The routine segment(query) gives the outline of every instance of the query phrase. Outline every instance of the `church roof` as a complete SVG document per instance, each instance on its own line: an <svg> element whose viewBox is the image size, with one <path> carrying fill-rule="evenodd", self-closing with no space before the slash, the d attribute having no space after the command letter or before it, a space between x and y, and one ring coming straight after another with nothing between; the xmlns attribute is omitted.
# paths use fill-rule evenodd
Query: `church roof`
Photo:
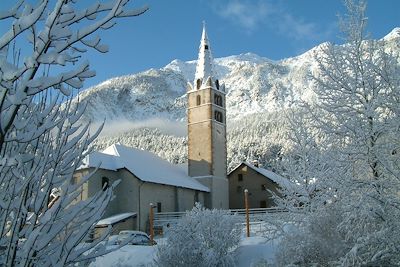
<svg viewBox="0 0 400 267"><path fill-rule="evenodd" d="M119 144L115 144L105 149L103 152L96 152L92 153L84 160L82 168L97 167L103 169L115 171L119 169L125 168L133 174L139 179L146 182L169 185L197 190L201 191L210 192L210 189L194 179L188 176L183 169L178 166L174 165L150 152L134 148L128 147Z"/></svg>

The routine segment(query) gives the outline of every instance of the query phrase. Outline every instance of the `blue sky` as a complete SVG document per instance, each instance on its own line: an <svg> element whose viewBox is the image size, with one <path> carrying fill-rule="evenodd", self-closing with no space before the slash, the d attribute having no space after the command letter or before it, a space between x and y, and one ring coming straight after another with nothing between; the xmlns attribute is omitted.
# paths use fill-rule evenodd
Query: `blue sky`
<svg viewBox="0 0 400 267"><path fill-rule="evenodd" d="M135 73L152 68L159 68L164 66L174 59L189 60L196 59L201 35L202 21L206 21L208 34L214 57L221 57L250 52L272 59L277 60L298 55L324 41L342 42L337 24L337 16L345 11L341 0L210 0L131 0L130 7L137 7L147 4L150 8L148 12L138 17L119 20L114 28L101 33L104 42L110 46L110 52L104 55L96 52L87 52L87 57L91 63L91 67L96 70L97 76L85 82L85 87L96 84L109 78L122 75ZM373 38L380 38L388 33L395 27L400 27L400 0L368 0L368 29ZM4 33L4 27L2 23L0 30ZM88 0L81 0L85 5ZM15 2L10 0L4 2Z"/></svg>

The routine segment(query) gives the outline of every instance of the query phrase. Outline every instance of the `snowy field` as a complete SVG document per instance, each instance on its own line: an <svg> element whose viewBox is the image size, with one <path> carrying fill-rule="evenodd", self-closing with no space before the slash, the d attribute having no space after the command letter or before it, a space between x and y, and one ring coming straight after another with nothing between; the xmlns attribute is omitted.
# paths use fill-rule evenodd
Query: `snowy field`
<svg viewBox="0 0 400 267"><path fill-rule="evenodd" d="M265 238L260 236L252 236L248 238L243 236L238 248L233 252L236 264L239 267L250 267L259 264L264 267L266 263L273 264L274 262L275 249L278 243L276 240L269 241ZM155 266L154 260L157 250L157 245L153 246L148 246L126 245L120 249L102 257L100 257L94 262L90 264L90 267L109 267L146 266ZM162 240L158 240L159 243L164 241Z"/></svg>

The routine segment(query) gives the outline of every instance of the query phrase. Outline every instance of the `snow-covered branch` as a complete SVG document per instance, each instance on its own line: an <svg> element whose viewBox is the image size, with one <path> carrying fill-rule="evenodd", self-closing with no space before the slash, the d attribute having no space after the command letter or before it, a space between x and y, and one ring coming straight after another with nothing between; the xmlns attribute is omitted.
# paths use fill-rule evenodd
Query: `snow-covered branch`
<svg viewBox="0 0 400 267"><path fill-rule="evenodd" d="M299 125L291 132L295 141L292 147L295 157L289 160L286 170L295 170L294 175L300 178L300 183L308 177L313 177L315 187L314 194L311 198L309 192L289 194L289 199L281 200L282 204L290 203L291 199L306 200L300 204L310 208L298 229L286 235L282 244L282 264L329 265L352 266L367 265L386 266L397 265L400 259L397 251L400 240L400 205L399 191L400 187L400 159L398 154L400 130L399 104L400 82L400 63L396 57L384 49L385 40L368 40L366 32L366 0L345 0L348 13L341 21L341 27L345 36L346 43L342 45L326 44L314 53L319 69L314 73L316 102L306 115L312 118L313 131L302 131L309 123ZM290 245L306 238L307 242L301 247ZM323 137L313 146L306 140L317 141L315 133ZM319 256L309 255L318 248ZM305 117L300 117L302 123Z"/></svg>
<svg viewBox="0 0 400 267"><path fill-rule="evenodd" d="M100 36L93 42L88 41L90 36L101 29L105 29L119 17L140 15L148 8L127 10L128 0L117 0L104 4L100 3L87 8L77 7L76 1L57 0L41 0L35 7L31 7L28 2L20 1L14 8L0 13L1 19L13 19L9 30L0 38L0 205L0 266L64 266L87 262L97 256L109 252L97 241L91 244L84 243L112 197L112 191L116 184L84 201L79 201L83 187L91 176L90 172L80 178L74 178L74 173L81 164L82 159L90 152L89 145L98 135L101 128L91 134L88 124L81 127L80 119L86 107L77 103L71 104L74 90L81 88L85 79L94 76L94 72L89 69L89 63L83 60L82 54L85 50L75 46L79 44L106 53L105 45L100 44ZM24 49L18 49L25 33L29 37Z"/></svg>

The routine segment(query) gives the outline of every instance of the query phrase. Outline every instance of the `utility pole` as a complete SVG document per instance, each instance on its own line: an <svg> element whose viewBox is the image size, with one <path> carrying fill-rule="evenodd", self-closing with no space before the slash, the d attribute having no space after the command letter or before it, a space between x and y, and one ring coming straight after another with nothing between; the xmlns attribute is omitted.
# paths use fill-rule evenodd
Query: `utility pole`
<svg viewBox="0 0 400 267"><path fill-rule="evenodd" d="M245 189L244 192L245 207L246 215L246 231L247 237L250 237L250 232L249 217L249 213L248 196L248 189Z"/></svg>
<svg viewBox="0 0 400 267"><path fill-rule="evenodd" d="M155 244L154 243L154 234L153 223L153 219L154 215L153 214L153 203L150 203L149 223L150 225L150 237L151 245Z"/></svg>

